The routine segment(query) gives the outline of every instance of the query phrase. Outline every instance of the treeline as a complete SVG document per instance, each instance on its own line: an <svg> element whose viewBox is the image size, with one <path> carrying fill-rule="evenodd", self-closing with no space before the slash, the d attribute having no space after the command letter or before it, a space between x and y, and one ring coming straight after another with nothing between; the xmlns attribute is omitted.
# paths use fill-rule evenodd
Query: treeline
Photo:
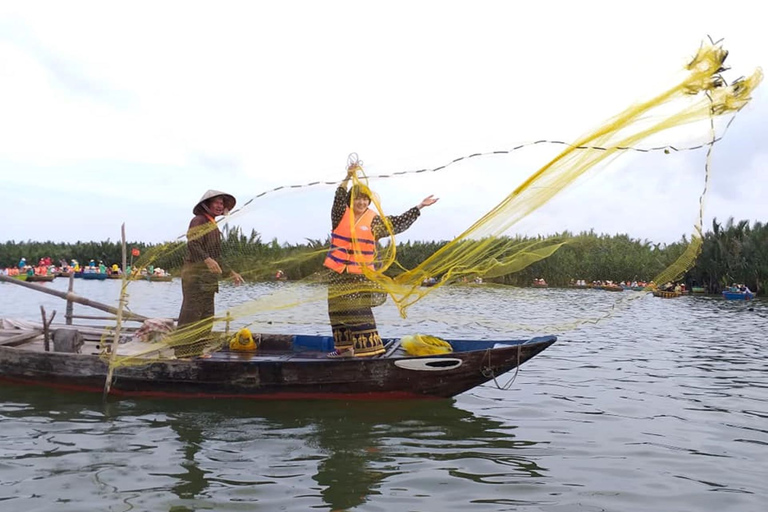
<svg viewBox="0 0 768 512"><path fill-rule="evenodd" d="M690 244L685 235L680 241L667 245L632 239L625 235L596 235L593 231L575 236L566 233L561 236L571 240L550 257L535 263L520 272L493 279L498 282L520 286L528 286L536 278L543 278L552 286L566 286L574 279L583 279L589 282L597 280L628 281L650 281L679 258ZM760 295L765 295L768 284L768 226L756 221L751 227L747 220L736 223L731 217L724 226L715 219L712 224L712 229L704 233L701 251L694 266L680 279L689 289L694 286L704 287L708 293L717 294L733 283L744 284Z"/></svg>
<svg viewBox="0 0 768 512"><path fill-rule="evenodd" d="M537 262L518 272L493 278L493 282L527 287L536 278L543 278L552 286L566 286L573 280L649 281L675 261L685 250L689 243L686 237L673 244L660 244L633 239L626 235L599 235L591 231L574 235L566 232L556 236L567 243L550 257ZM714 220L711 229L705 233L701 252L694 266L682 279L689 286L703 286L711 293L718 293L731 283L743 283L759 294L764 294L768 284L768 225L730 219L723 225ZM300 244L279 243L276 238L266 243L255 230L247 236L239 227L224 227L223 249L228 264L252 280L272 279L278 267L292 280L306 279L321 269L329 240L308 240ZM48 242L7 242L0 244L0 267L16 266L23 255L31 265L47 255L54 261L76 259L83 265L92 259L110 265L122 261L121 243L108 241L102 242L78 242L71 244ZM132 242L127 244L128 251L136 247L142 255L142 261L174 272L180 270L185 243L178 241L159 245ZM397 244L398 262L405 268L414 268L447 243L443 242L407 242Z"/></svg>

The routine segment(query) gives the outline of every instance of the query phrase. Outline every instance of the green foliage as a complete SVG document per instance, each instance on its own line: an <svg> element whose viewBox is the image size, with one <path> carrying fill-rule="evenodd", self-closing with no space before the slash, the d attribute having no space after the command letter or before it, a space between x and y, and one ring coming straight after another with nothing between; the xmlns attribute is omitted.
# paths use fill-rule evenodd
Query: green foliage
<svg viewBox="0 0 768 512"><path fill-rule="evenodd" d="M567 243L550 257L532 264L521 271L490 279L495 282L519 286L529 286L535 278L543 278L552 286L566 286L573 280L648 281L676 260L686 249L689 241L684 237L678 242L666 245L632 239L623 233L611 236L590 231L576 235L566 232L556 236ZM723 225L713 220L712 230L705 233L701 253L695 265L684 277L688 285L704 286L711 293L718 293L726 286L734 282L743 283L761 295L768 286L768 226L756 221L751 227L747 221L734 222L732 218ZM257 281L274 279L274 272L280 268L290 280L304 279L321 270L330 240L308 240L300 244L280 244L276 238L266 243L254 229L247 236L239 227L222 227L223 239L222 249L228 266L241 272L246 279ZM54 261L76 259L82 264L92 259L111 265L122 261L122 244L108 240L103 242L78 242L71 244L48 242L22 242L8 241L0 245L0 267L14 267L23 255L31 265L47 255ZM389 271L392 276L417 266L448 242L410 241L397 245L398 261L402 267L393 266ZM152 264L173 271L179 271L184 241L165 243ZM160 247L138 242L127 243L129 255L132 248L137 248L144 254Z"/></svg>
<svg viewBox="0 0 768 512"><path fill-rule="evenodd" d="M724 226L713 219L712 230L705 234L701 254L695 267L688 272L687 277L689 281L697 283L712 293L717 293L733 282L743 284L759 294L764 294L768 283L768 226L756 221L751 227L747 220L736 223L730 217Z"/></svg>

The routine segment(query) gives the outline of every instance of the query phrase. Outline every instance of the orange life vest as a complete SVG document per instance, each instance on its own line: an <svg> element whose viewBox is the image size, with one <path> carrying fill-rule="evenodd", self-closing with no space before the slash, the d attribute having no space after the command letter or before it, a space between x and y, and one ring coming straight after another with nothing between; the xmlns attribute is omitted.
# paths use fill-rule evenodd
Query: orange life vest
<svg viewBox="0 0 768 512"><path fill-rule="evenodd" d="M339 273L347 272L361 274L363 266L367 266L370 270L374 271L375 247L375 240L371 228L371 224L376 215L370 208L364 214L355 220L355 226L351 224L353 213L351 209L347 208L340 222L331 235L331 246L324 262L324 266ZM355 232L356 237L353 241L352 228Z"/></svg>

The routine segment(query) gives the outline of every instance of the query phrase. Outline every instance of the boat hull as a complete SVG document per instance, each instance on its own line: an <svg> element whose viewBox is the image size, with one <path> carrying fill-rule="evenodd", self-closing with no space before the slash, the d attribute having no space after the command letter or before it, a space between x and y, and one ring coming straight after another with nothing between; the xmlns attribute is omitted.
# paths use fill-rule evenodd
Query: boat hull
<svg viewBox="0 0 768 512"><path fill-rule="evenodd" d="M173 280L173 276L169 275L157 276L159 275L149 275L145 277L148 281L155 282L172 282Z"/></svg>
<svg viewBox="0 0 768 512"><path fill-rule="evenodd" d="M652 293L654 297L664 298L668 299L671 298L676 298L682 296L682 293L678 291L655 290L654 290L653 289Z"/></svg>
<svg viewBox="0 0 768 512"><path fill-rule="evenodd" d="M727 300L750 300L754 298L753 293L749 292L742 292L722 291L723 298Z"/></svg>
<svg viewBox="0 0 768 512"><path fill-rule="evenodd" d="M449 398L489 381L528 361L556 341L554 336L507 342L453 342L470 346L450 354L416 357L407 356L368 358L328 359L323 351L307 349L307 340L328 344L329 337L272 335L262 340L262 348L256 353L219 351L206 358L149 362L141 366L126 366L115 368L110 395L121 396L275 399L279 400L300 399L398 399ZM103 393L108 370L108 364L98 355L34 351L0 345L0 379L18 383L39 385L68 390ZM477 343L478 350L472 350L472 343Z"/></svg>
<svg viewBox="0 0 768 512"><path fill-rule="evenodd" d="M106 273L88 272L83 272L80 277L83 279L88 280L106 280L108 276L107 275Z"/></svg>
<svg viewBox="0 0 768 512"><path fill-rule="evenodd" d="M52 275L29 275L31 276L27 276L26 282L49 282L53 281L56 276Z"/></svg>

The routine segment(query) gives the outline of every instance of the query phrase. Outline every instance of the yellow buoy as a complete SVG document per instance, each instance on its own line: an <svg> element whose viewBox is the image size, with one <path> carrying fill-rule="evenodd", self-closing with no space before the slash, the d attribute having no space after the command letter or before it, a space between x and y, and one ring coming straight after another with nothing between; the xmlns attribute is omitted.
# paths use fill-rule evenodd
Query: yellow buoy
<svg viewBox="0 0 768 512"><path fill-rule="evenodd" d="M245 328L241 328L229 342L229 348L233 351L256 351L258 347L249 329Z"/></svg>

